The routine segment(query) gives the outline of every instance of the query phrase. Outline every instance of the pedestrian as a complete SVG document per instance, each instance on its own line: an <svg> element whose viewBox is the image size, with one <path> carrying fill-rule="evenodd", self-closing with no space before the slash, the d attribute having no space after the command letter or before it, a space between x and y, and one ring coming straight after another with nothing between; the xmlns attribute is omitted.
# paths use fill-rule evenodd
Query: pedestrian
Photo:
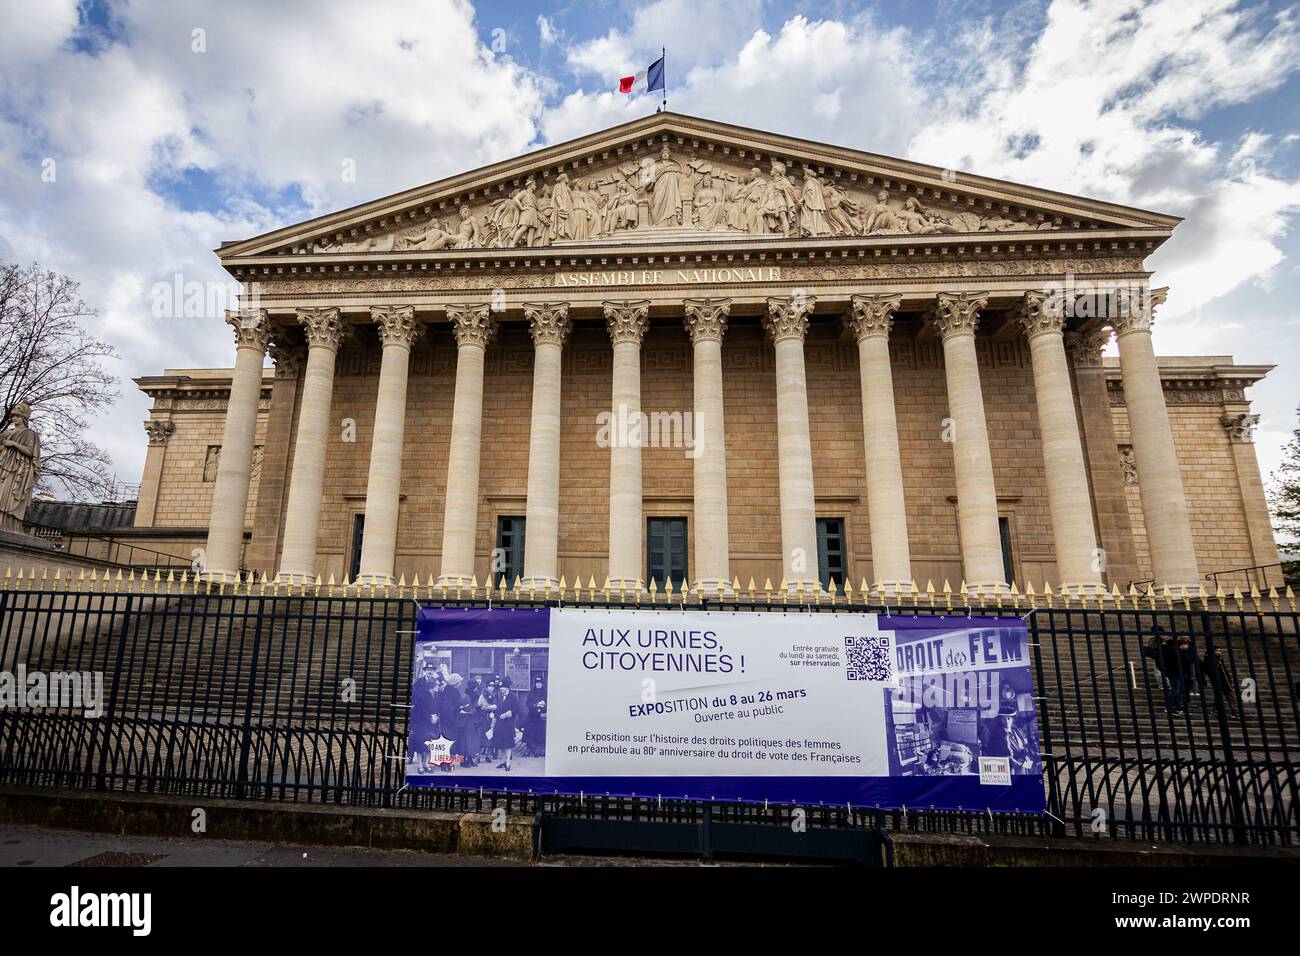
<svg viewBox="0 0 1300 956"><path fill-rule="evenodd" d="M458 673L452 673L446 678L445 686L439 698L438 721L440 734L449 740L448 751L452 759L442 765L443 772L452 772L456 757L459 753L463 757L463 750L457 750L457 743L463 743L462 710L466 698L460 688L464 680Z"/></svg>
<svg viewBox="0 0 1300 956"><path fill-rule="evenodd" d="M1215 694L1216 701L1222 701L1233 716L1237 714L1237 681L1230 665L1223 655L1222 649L1211 640L1202 664L1202 671L1205 681Z"/></svg>
<svg viewBox="0 0 1300 956"><path fill-rule="evenodd" d="M1190 636L1182 633L1177 639L1177 643L1181 669L1186 697L1200 697L1200 661Z"/></svg>

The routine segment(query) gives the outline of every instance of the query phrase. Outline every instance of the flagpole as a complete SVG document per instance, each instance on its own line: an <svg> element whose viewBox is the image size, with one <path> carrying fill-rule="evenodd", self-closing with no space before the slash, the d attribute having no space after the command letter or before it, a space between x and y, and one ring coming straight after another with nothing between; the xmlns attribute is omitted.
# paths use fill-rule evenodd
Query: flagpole
<svg viewBox="0 0 1300 956"><path fill-rule="evenodd" d="M666 93L667 89L666 58L666 47L661 47L661 56L663 60L664 71L663 76L664 80L664 84L662 104L662 108L666 111L667 107L667 97Z"/></svg>

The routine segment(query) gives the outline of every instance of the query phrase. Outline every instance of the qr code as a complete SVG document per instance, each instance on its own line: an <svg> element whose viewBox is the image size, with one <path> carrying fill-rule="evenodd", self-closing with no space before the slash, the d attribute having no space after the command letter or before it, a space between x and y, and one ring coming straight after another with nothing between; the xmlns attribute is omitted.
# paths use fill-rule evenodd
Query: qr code
<svg viewBox="0 0 1300 956"><path fill-rule="evenodd" d="M889 636L850 636L845 638L847 665L847 679L853 681L888 682L892 681L892 660Z"/></svg>

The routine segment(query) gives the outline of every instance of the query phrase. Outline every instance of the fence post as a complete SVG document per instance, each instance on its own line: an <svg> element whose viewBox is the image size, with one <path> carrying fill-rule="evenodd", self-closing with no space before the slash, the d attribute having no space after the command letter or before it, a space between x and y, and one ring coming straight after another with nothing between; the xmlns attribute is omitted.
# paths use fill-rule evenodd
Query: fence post
<svg viewBox="0 0 1300 956"><path fill-rule="evenodd" d="M113 733L113 723L116 717L125 648L131 627L134 595L126 594L122 626L118 634L118 644L113 669L109 697L101 723L102 734L96 736L99 742L99 757L97 770L95 776L95 790L107 790L107 765L110 747L110 740L117 739L118 735ZM100 596L101 600L108 598L106 593ZM89 624L89 610L86 617ZM113 595L115 601L117 596Z"/></svg>
<svg viewBox="0 0 1300 956"><path fill-rule="evenodd" d="M255 622L247 693L243 718L243 728L241 736L240 755L235 788L236 797L241 799L246 796L246 787L248 780L248 767L251 749L253 700L256 688L263 622L263 614L265 598L255 598L250 594L245 596L245 601L258 600ZM231 617L234 618L234 604L238 597L231 595Z"/></svg>
<svg viewBox="0 0 1300 956"><path fill-rule="evenodd" d="M1223 749L1223 763L1228 782L1229 800L1234 842L1239 845L1246 845L1249 841L1245 818L1244 806L1236 771L1235 751L1232 742L1230 726L1227 717L1224 692L1217 688L1213 688L1216 719ZM1203 637L1206 642L1211 641L1210 621L1208 613L1201 611ZM1203 681L1209 675L1201 674ZM1213 689L1203 687L1202 692ZM1213 763L1213 752L1210 759Z"/></svg>
<svg viewBox="0 0 1300 956"><path fill-rule="evenodd" d="M1039 631L1038 618L1040 613L1052 613L1041 611L1029 615L1030 650L1034 657L1036 686L1042 701L1039 710L1039 730L1043 769L1048 776L1048 809L1054 819L1051 824L1052 836L1060 838L1066 835L1063 810L1061 804L1057 762L1054 752L1048 709L1049 702L1045 692L1046 682L1043 669L1042 650L1043 635ZM1067 754L1065 761L1068 767L1069 758Z"/></svg>

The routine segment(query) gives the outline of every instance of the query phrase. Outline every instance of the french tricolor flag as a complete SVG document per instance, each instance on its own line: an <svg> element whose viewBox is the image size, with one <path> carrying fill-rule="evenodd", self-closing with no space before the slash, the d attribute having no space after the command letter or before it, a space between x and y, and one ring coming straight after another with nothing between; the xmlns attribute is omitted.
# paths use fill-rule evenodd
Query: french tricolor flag
<svg viewBox="0 0 1300 956"><path fill-rule="evenodd" d="M625 94L640 93L665 90L664 65L665 57L662 56L646 69L635 74L620 78L618 92Z"/></svg>

